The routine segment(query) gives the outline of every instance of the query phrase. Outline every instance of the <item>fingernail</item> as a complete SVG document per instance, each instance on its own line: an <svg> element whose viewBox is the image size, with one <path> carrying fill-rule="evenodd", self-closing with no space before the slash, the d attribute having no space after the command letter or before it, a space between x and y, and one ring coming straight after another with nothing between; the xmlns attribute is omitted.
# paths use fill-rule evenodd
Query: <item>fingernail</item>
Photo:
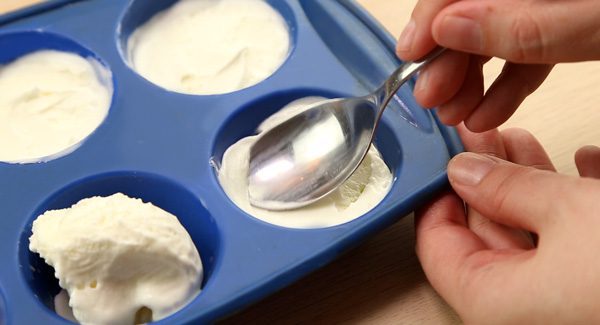
<svg viewBox="0 0 600 325"><path fill-rule="evenodd" d="M483 34L481 26L478 22L469 18L450 15L448 15L441 19L440 26L436 28L437 34L437 41L444 46L466 51L477 52L481 51L484 47L483 40Z"/></svg>
<svg viewBox="0 0 600 325"><path fill-rule="evenodd" d="M497 161L488 156L474 153L466 152L467 153L462 153L454 157L450 162L448 166L448 176L451 183L466 186L475 186L479 184L483 178L487 176L492 169L497 163Z"/></svg>
<svg viewBox="0 0 600 325"><path fill-rule="evenodd" d="M408 52L411 50L415 32L416 28L416 24L414 20L412 19L411 19L402 32L399 38L399 40L397 46L397 51L400 52Z"/></svg>

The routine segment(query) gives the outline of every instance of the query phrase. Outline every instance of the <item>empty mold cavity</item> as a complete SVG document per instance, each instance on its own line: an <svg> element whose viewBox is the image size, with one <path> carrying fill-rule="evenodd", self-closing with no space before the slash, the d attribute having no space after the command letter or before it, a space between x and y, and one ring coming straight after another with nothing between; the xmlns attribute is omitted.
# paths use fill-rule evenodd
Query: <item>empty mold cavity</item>
<svg viewBox="0 0 600 325"><path fill-rule="evenodd" d="M0 34L0 68L3 72L0 81L0 90L3 94L0 100L0 146L0 161L10 163L31 163L48 161L69 154L75 150L102 124L109 112L113 96L114 82L109 68L96 54L74 41L57 34L40 31L26 31ZM29 73L31 76L24 76L20 73ZM26 82L29 77L32 82Z"/></svg>
<svg viewBox="0 0 600 325"><path fill-rule="evenodd" d="M233 162L243 164L250 141L237 146L235 150L229 153L227 167L223 169L222 159L226 150L243 138L254 135L260 124L275 113L290 103L298 99L310 97L339 98L348 95L317 89L295 89L274 93L258 99L248 104L227 120L218 132L213 148L213 161L217 169L215 177L219 178L219 171L225 176L218 182L234 203L248 214L269 223L284 227L308 229L330 227L348 222L367 213L383 200L393 183L402 163L402 152L398 137L385 119L380 123L376 135L375 144L388 168L391 172L391 177L382 165L381 159L370 155L365 161L367 167L361 168L351 184L308 207L308 210L303 209L281 212L267 211L250 206L244 192L244 167L234 166ZM227 179L227 185L220 183L223 179Z"/></svg>
<svg viewBox="0 0 600 325"><path fill-rule="evenodd" d="M83 199L98 196L106 197L116 193L122 193L132 198L138 198L150 203L176 216L187 231L192 239L200 255L203 268L203 275L202 288L205 288L214 272L219 259L220 247L220 233L214 219L195 195L181 185L177 183L158 175L135 172L114 172L89 177L77 181L61 189L49 197L37 208L27 224L20 238L18 249L20 267L23 276L34 296L44 305L54 312L54 298L61 290L55 277L53 268L47 265L39 255L29 250L29 238L32 234L32 223L40 215L49 210L68 208ZM92 282L88 285L93 288L97 283ZM146 311L142 311L142 316L147 315Z"/></svg>
<svg viewBox="0 0 600 325"><path fill-rule="evenodd" d="M117 41L122 56L130 68L147 80L165 89L180 93L196 95L207 95L228 93L253 86L266 80L284 64L294 47L296 36L296 22L293 11L285 1L277 0L255 0L251 1L229 0L216 1L208 0L168 0L158 1L132 0L122 16L117 32ZM228 5L232 10L227 11L216 9ZM205 7L212 8L210 14L202 13ZM211 16L215 13L223 17Z"/></svg>

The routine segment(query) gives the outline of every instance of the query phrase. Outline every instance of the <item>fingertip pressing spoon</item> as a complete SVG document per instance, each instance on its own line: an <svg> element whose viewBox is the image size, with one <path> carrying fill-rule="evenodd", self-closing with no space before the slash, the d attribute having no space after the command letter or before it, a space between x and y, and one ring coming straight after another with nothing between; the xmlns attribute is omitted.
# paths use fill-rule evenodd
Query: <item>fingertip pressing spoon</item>
<svg viewBox="0 0 600 325"><path fill-rule="evenodd" d="M419 70L444 52L445 48L437 48L420 61L403 63L375 92L364 97L337 99L320 102L262 133L250 149L248 180L248 192L250 203L256 207L272 210L287 210L299 208L310 204L324 197L336 189L352 175L367 154L379 121L386 106L401 86Z"/></svg>

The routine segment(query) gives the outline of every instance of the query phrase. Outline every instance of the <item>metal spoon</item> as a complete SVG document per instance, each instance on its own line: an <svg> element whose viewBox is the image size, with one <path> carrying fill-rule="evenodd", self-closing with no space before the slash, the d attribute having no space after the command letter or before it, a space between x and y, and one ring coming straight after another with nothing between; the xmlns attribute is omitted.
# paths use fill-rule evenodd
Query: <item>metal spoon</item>
<svg viewBox="0 0 600 325"><path fill-rule="evenodd" d="M322 198L336 189L350 177L365 157L373 139L376 128L384 110L399 88L416 72L439 56L445 49L437 48L420 61L404 63L389 77L381 87L371 94L363 97L330 100L318 103L268 130L262 133L251 147L248 177L248 191L250 203L254 206L270 210L289 210L308 205Z"/></svg>

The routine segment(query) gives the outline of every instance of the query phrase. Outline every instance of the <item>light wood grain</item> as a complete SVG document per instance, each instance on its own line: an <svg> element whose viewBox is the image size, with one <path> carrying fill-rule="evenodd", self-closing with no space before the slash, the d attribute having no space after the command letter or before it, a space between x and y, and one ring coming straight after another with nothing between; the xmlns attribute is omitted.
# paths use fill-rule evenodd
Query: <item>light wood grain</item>
<svg viewBox="0 0 600 325"><path fill-rule="evenodd" d="M6 12L21 8L22 7L41 2L40 0L0 0L0 13Z"/></svg>
<svg viewBox="0 0 600 325"><path fill-rule="evenodd" d="M410 216L364 243L338 260L304 279L225 321L230 324L263 324L341 323L364 324L454 324L460 321L449 307L439 298L427 282L414 253L414 241L413 218ZM571 174L577 173L572 158L576 149L585 144L600 144L600 62L559 65L540 89L526 100L522 107L503 127L522 127L528 129L539 139L550 154L559 171ZM359 0L393 35L398 36L409 18L416 0L391 1L387 0ZM33 0L0 0L0 12L39 1ZM487 83L501 70L502 62L494 59L485 69Z"/></svg>

